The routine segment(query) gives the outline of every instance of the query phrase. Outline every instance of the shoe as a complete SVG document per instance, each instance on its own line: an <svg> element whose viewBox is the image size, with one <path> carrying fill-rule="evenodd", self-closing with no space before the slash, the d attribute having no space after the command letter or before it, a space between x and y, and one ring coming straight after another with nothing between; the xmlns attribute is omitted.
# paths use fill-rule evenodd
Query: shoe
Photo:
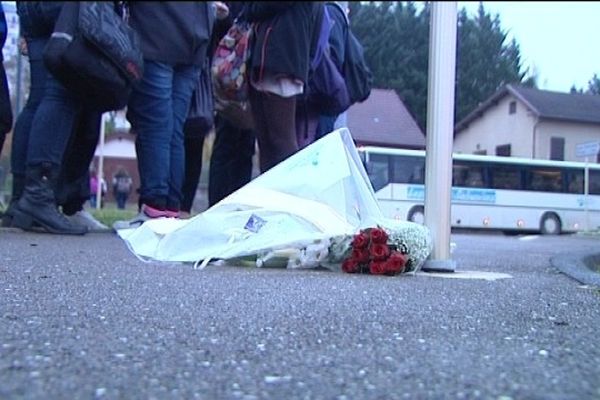
<svg viewBox="0 0 600 400"><path fill-rule="evenodd" d="M74 214L66 217L73 223L77 225L86 226L89 232L103 232L108 231L111 229L99 221L95 218L92 214L85 210L80 210Z"/></svg>
<svg viewBox="0 0 600 400"><path fill-rule="evenodd" d="M165 210L166 216L169 218L174 218L179 219L181 216L181 212L179 211L169 210Z"/></svg>
<svg viewBox="0 0 600 400"><path fill-rule="evenodd" d="M130 220L126 221L123 220L115 221L112 226L115 231L123 229L128 229L137 228L147 221L147 220L161 218L166 218L170 217L170 213L165 210L159 210L150 206L143 204L142 209L140 213Z"/></svg>

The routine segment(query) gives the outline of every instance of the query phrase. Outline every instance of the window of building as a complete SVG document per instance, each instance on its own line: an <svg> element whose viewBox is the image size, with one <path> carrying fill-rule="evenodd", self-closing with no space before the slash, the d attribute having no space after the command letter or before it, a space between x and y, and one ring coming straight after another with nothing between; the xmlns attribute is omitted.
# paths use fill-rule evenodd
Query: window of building
<svg viewBox="0 0 600 400"><path fill-rule="evenodd" d="M511 101L509 104L509 114L515 114L516 112L517 105L516 101Z"/></svg>
<svg viewBox="0 0 600 400"><path fill-rule="evenodd" d="M551 138L550 149L550 159L553 160L560 160L560 161L564 160L565 139L561 137L553 137Z"/></svg>
<svg viewBox="0 0 600 400"><path fill-rule="evenodd" d="M496 146L496 155L499 156L503 156L510 157L511 155L511 145L509 144L504 144L506 145L502 145Z"/></svg>

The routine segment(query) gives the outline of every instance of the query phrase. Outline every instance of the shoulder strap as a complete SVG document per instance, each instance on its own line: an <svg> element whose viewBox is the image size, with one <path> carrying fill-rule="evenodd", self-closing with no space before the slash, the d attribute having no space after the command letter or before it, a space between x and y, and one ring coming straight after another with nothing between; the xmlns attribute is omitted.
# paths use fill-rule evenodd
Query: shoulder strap
<svg viewBox="0 0 600 400"><path fill-rule="evenodd" d="M349 27L350 23L349 18L346 12L342 6L342 5L337 2L333 1L334 2L328 2L327 1L326 6L329 6L337 8L338 10L343 16L347 26Z"/></svg>

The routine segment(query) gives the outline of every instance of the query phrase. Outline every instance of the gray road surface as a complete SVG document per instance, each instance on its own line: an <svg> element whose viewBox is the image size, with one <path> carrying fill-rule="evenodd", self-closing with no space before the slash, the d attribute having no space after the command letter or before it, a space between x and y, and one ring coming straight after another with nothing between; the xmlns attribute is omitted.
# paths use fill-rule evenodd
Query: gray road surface
<svg viewBox="0 0 600 400"><path fill-rule="evenodd" d="M201 271L182 264L144 263L135 258L115 234L89 234L83 237L65 237L0 229L0 399L483 399L548 399L565 400L600 399L600 290L563 274L550 260L557 256L576 258L599 250L600 239L580 236L530 237L453 233L458 271L505 272L512 277L495 281L417 276L382 277L349 275L324 271L305 271L213 266Z"/></svg>

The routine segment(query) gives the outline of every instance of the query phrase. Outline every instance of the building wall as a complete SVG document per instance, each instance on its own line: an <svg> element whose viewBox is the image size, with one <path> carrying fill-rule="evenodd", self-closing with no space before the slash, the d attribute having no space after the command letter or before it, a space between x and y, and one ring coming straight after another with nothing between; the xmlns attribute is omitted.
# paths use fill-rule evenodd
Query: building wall
<svg viewBox="0 0 600 400"><path fill-rule="evenodd" d="M533 130L536 120L535 116L530 112L524 104L511 95L507 95L496 104L488 109L481 118L476 119L465 129L455 135L453 146L453 152L470 154L485 150L487 155L495 155L497 145L511 144L511 156L531 158L533 146ZM515 114L509 114L509 105L511 101L516 101L516 110Z"/></svg>
<svg viewBox="0 0 600 400"><path fill-rule="evenodd" d="M586 159L576 156L576 146L581 143L593 141L600 141L600 125L567 122L555 121L543 121L538 124L536 131L536 143L535 158L546 159L550 159L550 145L552 137L565 137L565 145L564 158L568 161L583 161ZM596 158L588 160L596 163Z"/></svg>

